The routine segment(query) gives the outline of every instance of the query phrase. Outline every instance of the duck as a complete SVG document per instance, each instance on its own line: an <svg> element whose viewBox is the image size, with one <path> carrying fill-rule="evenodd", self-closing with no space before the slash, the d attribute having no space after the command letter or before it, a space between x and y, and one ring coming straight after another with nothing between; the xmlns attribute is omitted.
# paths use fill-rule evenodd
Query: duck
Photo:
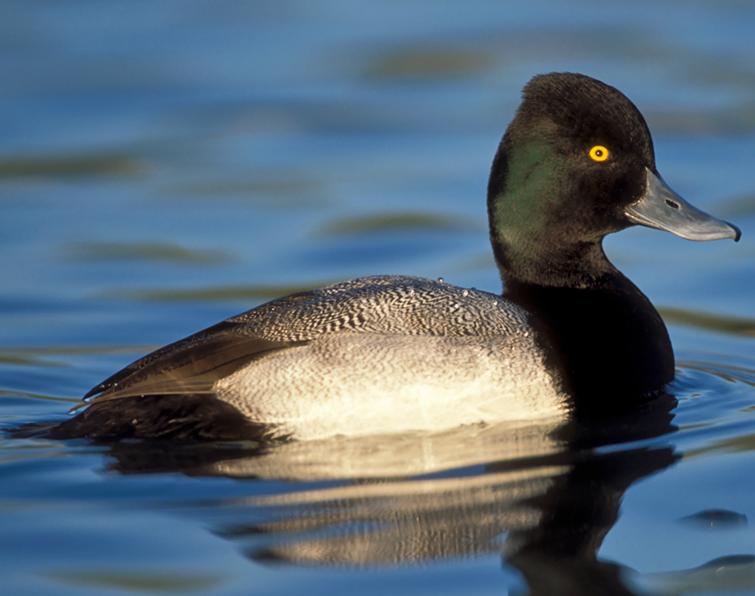
<svg viewBox="0 0 755 596"><path fill-rule="evenodd" d="M467 425L487 425L505 421L566 420L573 416L636 407L658 395L674 379L674 354L665 323L648 298L605 256L603 238L637 224L698 241L740 238L741 230L694 207L671 189L657 171L652 136L640 110L619 90L586 74L551 73L534 76L524 87L520 105L502 137L492 163L486 194L490 241L504 290L499 294L418 277L385 275L354 279L272 300L147 354L98 384L85 395L75 415L52 427L52 437L115 441L130 439L292 441L415 432L434 432Z"/></svg>

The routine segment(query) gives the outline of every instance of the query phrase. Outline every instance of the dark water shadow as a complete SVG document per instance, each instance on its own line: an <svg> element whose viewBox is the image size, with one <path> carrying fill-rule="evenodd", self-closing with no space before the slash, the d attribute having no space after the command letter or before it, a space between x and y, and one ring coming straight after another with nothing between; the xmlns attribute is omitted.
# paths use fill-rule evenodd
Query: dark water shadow
<svg viewBox="0 0 755 596"><path fill-rule="evenodd" d="M81 262L129 262L162 263L181 265L208 266L223 264L233 261L233 257L225 252L214 250L202 250L190 248L171 242L160 241L156 242L75 242L64 247L65 256L71 260Z"/></svg>
<svg viewBox="0 0 755 596"><path fill-rule="evenodd" d="M287 443L267 446L252 444L177 445L162 443L118 443L108 447L110 474L181 473L192 476L217 476L254 481L254 496L205 502L199 507L224 512L224 521L215 525L213 532L237 544L250 559L268 564L364 569L414 565L499 553L504 564L520 571L530 594L635 594L625 581L633 573L619 563L603 560L599 555L600 545L617 520L622 497L633 484L674 464L679 458L672 446L648 440L676 431L672 421L676 398L665 394L638 411L601 420L548 421L462 428L442 433Z"/></svg>
<svg viewBox="0 0 755 596"><path fill-rule="evenodd" d="M474 219L437 213L407 212L387 212L382 213L333 219L315 232L320 237L348 236L401 231L414 232L424 231L437 232L457 232L480 231L484 230Z"/></svg>
<svg viewBox="0 0 755 596"><path fill-rule="evenodd" d="M664 307L659 309L663 317L667 321L675 324L733 335L748 337L755 337L755 318L743 317L703 312L672 307Z"/></svg>
<svg viewBox="0 0 755 596"><path fill-rule="evenodd" d="M99 153L63 154L55 154L11 157L0 160L0 181L10 179L51 178L57 179L74 177L79 178L108 177L131 177L142 174L147 166L135 156L126 153L106 152Z"/></svg>

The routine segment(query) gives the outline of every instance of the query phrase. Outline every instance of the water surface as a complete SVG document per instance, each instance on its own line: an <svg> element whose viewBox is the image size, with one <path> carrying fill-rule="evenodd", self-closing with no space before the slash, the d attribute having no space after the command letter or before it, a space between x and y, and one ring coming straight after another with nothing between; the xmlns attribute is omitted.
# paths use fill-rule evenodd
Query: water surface
<svg viewBox="0 0 755 596"><path fill-rule="evenodd" d="M479 0L457 7L428 3L310 2L27 2L8 0L0 20L0 130L0 273L0 425L60 419L88 388L144 352L283 293L360 275L387 273L422 275L495 292L500 286L487 242L484 197L488 165L525 82L533 73L567 69L585 72L620 87L640 106L654 132L659 168L675 189L698 206L736 222L744 231L742 243L694 244L650 230L630 230L607 240L608 254L656 303L670 326L679 372L666 397L639 411L611 421L466 428L447 433L287 446L262 452L247 443L180 447L0 438L0 569L7 594L207 594L570 593L745 594L755 592L755 369L753 293L755 282L755 50L751 41L755 10L745 1L608 4L584 0L557 8L540 1L521 5Z"/></svg>

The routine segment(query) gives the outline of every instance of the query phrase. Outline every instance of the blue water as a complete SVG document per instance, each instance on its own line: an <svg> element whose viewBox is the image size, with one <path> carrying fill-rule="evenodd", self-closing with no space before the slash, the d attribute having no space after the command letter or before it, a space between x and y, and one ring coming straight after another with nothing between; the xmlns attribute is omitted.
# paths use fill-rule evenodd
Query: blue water
<svg viewBox="0 0 755 596"><path fill-rule="evenodd" d="M477 0L465 3L296 1L28 2L5 0L0 21L0 425L66 418L66 412L89 387L146 351L286 292L360 275L386 273L423 275L493 291L500 289L486 235L484 196L489 162L530 75L563 69L586 72L621 88L639 105L654 132L659 169L671 186L692 202L742 227L743 241L694 244L652 230L629 230L606 241L610 256L660 308L670 328L679 367L669 398L604 428L497 428L361 443L341 442L255 454L242 444L193 449L0 438L0 573L6 594L378 594L631 593L686 594L755 594L755 243L755 6L746 2L518 3Z"/></svg>

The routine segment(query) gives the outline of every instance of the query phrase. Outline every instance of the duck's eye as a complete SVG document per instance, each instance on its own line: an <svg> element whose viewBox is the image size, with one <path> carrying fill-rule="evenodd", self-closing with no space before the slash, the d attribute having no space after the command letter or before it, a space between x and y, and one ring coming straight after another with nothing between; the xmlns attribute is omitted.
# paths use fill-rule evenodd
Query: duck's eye
<svg viewBox="0 0 755 596"><path fill-rule="evenodd" d="M608 149L604 146L600 145L595 145L589 150L588 154L590 158L594 161L598 162L602 162L606 161L609 157L610 153Z"/></svg>

